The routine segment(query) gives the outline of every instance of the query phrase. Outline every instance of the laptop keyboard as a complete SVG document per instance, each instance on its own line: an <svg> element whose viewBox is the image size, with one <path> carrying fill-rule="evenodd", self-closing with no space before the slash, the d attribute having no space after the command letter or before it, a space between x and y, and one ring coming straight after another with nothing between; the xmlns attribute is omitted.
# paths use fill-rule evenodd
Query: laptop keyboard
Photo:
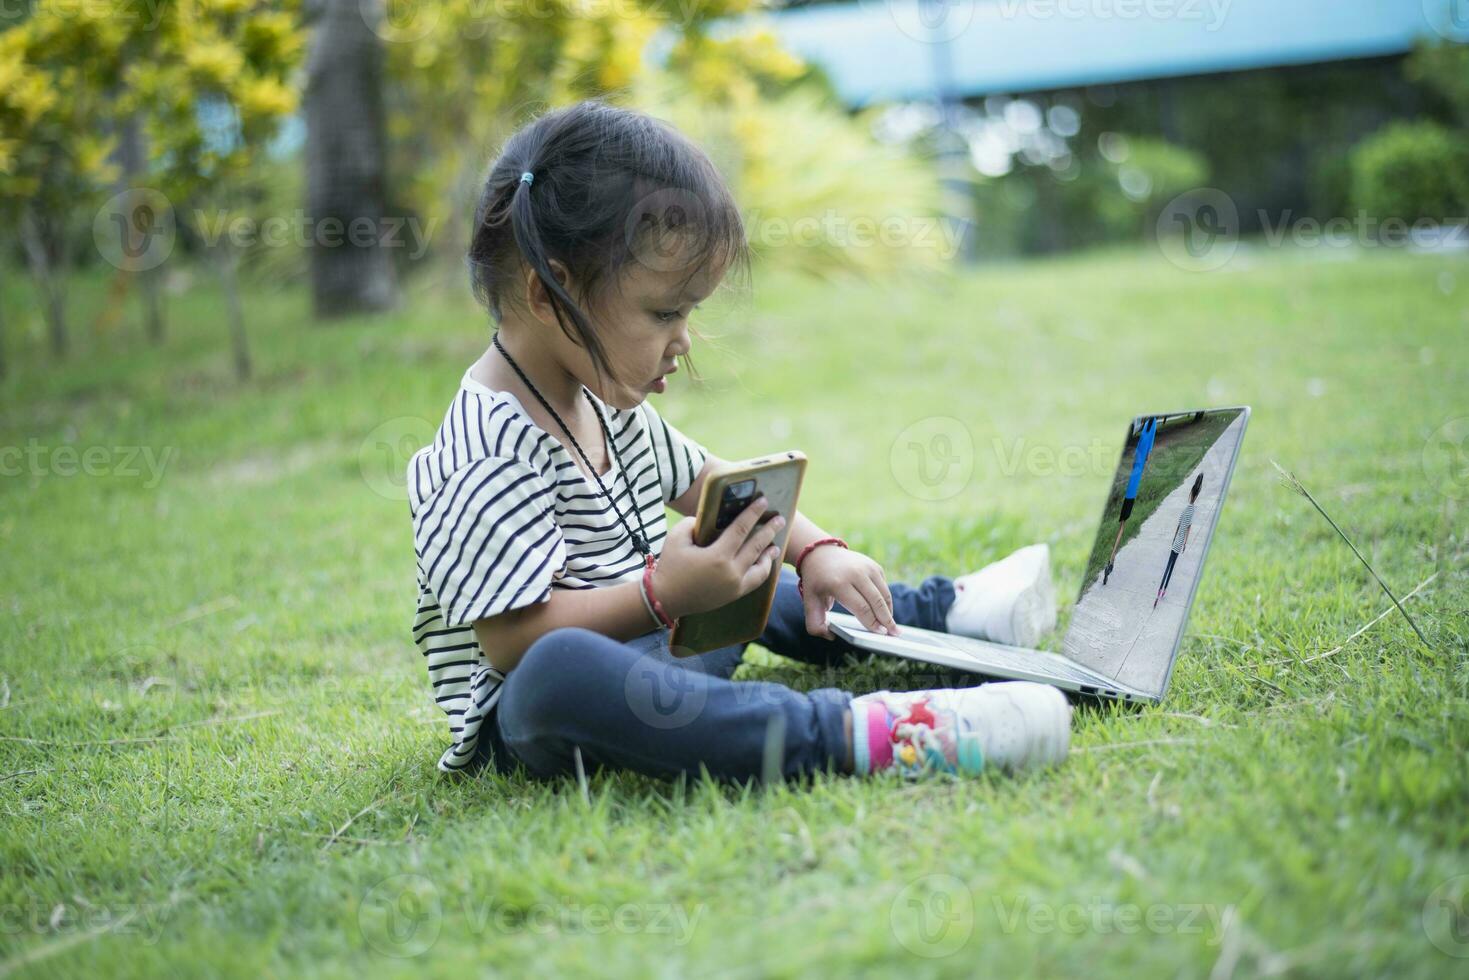
<svg viewBox="0 0 1469 980"><path fill-rule="evenodd" d="M1106 680L1074 664L1065 657L1050 652L1024 650L964 637L906 626L901 636L892 639L920 645L936 646L959 653L966 659L973 661L976 671L987 672L997 668L1041 674L1052 678L1068 680L1089 686L1111 688ZM830 618L840 617L839 625L855 634L866 633L878 638L850 615L833 613Z"/></svg>
<svg viewBox="0 0 1469 980"><path fill-rule="evenodd" d="M1098 678L1061 657L1046 652L1014 650L1000 645L965 639L929 631L919 632L910 629L908 638L916 642L939 646L959 652L975 660L977 666L984 665L1034 672L1040 671L1049 675L1093 685L1098 684Z"/></svg>

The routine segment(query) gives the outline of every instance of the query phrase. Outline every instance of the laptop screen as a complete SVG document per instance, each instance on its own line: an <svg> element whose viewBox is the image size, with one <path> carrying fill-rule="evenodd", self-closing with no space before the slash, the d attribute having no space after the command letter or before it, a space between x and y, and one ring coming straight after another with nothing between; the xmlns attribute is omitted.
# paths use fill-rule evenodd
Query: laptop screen
<svg viewBox="0 0 1469 980"><path fill-rule="evenodd" d="M1143 693L1160 697L1166 687L1242 437L1249 413L1245 407L1136 417L1128 427L1121 458L1109 488L1102 517L1063 645L1063 652L1074 661Z"/></svg>

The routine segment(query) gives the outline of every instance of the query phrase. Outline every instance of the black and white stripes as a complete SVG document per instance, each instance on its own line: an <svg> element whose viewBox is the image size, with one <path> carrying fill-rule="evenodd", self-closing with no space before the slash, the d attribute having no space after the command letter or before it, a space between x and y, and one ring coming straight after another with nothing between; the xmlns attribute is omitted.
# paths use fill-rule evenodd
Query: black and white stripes
<svg viewBox="0 0 1469 980"><path fill-rule="evenodd" d="M1183 508L1176 528L1171 550L1176 553L1182 553L1185 546L1189 530L1195 515L1195 506L1192 502Z"/></svg>
<svg viewBox="0 0 1469 980"><path fill-rule="evenodd" d="M408 467L408 489L418 567L418 592L413 639L427 660L434 700L447 713L454 742L438 763L447 772L464 767L471 760L483 720L496 701L503 676L490 666L473 633L473 621L549 599L551 588L593 588L638 578L644 562L604 498L562 445L534 424L514 396L485 388L467 374L432 444L415 454ZM631 410L614 410L597 400L625 464L655 555L667 533L664 504L685 493L702 468L708 451L664 421L648 401ZM627 486L615 460L601 480L634 527Z"/></svg>

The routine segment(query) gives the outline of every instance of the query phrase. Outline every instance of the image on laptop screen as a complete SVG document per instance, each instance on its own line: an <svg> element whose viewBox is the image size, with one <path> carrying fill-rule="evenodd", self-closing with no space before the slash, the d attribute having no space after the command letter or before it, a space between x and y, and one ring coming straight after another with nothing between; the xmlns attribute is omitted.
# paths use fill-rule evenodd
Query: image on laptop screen
<svg viewBox="0 0 1469 980"><path fill-rule="evenodd" d="M1121 458L1107 497L1102 518L1063 646L1064 653L1075 661L1145 694L1162 695L1184 627L1189 607L1248 418L1247 409L1233 408L1134 418L1129 427Z"/></svg>

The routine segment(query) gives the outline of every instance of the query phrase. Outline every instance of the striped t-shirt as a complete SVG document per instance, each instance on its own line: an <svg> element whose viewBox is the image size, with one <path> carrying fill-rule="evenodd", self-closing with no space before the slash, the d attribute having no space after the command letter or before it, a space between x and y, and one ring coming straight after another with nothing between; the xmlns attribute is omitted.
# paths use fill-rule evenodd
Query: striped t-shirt
<svg viewBox="0 0 1469 980"><path fill-rule="evenodd" d="M1180 516L1172 546L1172 551L1181 554L1183 550L1188 532L1195 514L1195 506L1192 502L1185 506Z"/></svg>
<svg viewBox="0 0 1469 980"><path fill-rule="evenodd" d="M413 624L413 639L427 661L434 699L447 714L453 742L438 762L440 770L457 771L471 762L483 722L497 700L503 675L491 666L472 629L473 621L549 599L552 588L587 589L639 579L645 563L596 484L577 464L573 452L534 423L514 395L489 389L466 374L432 444L418 451L409 462L407 482L417 561L418 596ZM708 451L664 421L647 400L632 410L612 409L593 395L625 464L655 556L667 535L664 505L686 492L702 469ZM615 453L602 481L631 527L639 527Z"/></svg>

